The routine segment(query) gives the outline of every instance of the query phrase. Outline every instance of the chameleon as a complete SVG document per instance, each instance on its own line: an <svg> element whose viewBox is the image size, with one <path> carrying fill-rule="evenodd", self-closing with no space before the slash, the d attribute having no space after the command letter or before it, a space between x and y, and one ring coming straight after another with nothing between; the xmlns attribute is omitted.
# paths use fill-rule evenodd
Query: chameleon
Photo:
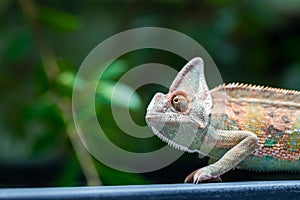
<svg viewBox="0 0 300 200"><path fill-rule="evenodd" d="M171 85L168 94L156 93L148 105L145 118L147 124L158 137L176 149L191 153L197 153L210 158L209 165L196 170L186 177L185 182L199 183L211 180L220 180L220 176L234 168L265 172L278 171L285 171L300 172L300 91L283 89L239 83L222 84L210 90L207 85L204 73L204 62L200 57L196 57L187 63L178 74Z"/></svg>

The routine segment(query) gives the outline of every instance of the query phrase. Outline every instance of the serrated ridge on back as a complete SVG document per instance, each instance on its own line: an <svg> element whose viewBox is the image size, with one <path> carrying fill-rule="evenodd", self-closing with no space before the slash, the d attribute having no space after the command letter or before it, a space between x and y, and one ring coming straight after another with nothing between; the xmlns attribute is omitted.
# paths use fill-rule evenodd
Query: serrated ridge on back
<svg viewBox="0 0 300 200"><path fill-rule="evenodd" d="M260 86L248 84L232 83L221 85L210 91L213 97L215 105L219 105L213 111L213 115L216 127L222 130L245 130L255 133L258 137L258 148L251 154L256 158L262 162L270 159L270 158L274 159L274 169L276 165L280 169L291 162L291 169L299 164L299 148L300 140L299 136L300 130L300 93L299 91L276 88ZM247 164L251 163L253 161L248 161ZM268 168L265 166L268 170L273 168Z"/></svg>
<svg viewBox="0 0 300 200"><path fill-rule="evenodd" d="M225 91L228 96L235 99L242 98L255 99L260 100L267 99L268 101L279 102L289 102L294 104L295 105L300 107L300 91L292 90L277 88L249 84L239 83L230 83L228 84L223 84L211 90L212 93L220 91Z"/></svg>

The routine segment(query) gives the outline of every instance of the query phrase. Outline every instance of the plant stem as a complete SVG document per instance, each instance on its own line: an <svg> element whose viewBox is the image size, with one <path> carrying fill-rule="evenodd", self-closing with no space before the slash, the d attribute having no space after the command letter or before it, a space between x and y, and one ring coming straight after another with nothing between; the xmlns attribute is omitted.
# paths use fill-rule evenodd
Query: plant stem
<svg viewBox="0 0 300 200"><path fill-rule="evenodd" d="M86 179L88 185L102 185L101 179L100 179L92 158L81 142L78 135L77 136L75 126L72 117L71 100L68 98L64 98L58 95L55 91L51 91L51 87L47 94L51 94L52 98L56 99L58 106L61 111L63 119L65 123L66 129L67 134L73 147L75 153L78 159L84 175ZM40 52L41 60L42 63L49 82L55 82L58 75L59 75L60 71L55 54L45 36L42 25L39 22L37 16L38 12L36 4L31 0L19 0L19 4L23 12L25 17L28 21Z"/></svg>

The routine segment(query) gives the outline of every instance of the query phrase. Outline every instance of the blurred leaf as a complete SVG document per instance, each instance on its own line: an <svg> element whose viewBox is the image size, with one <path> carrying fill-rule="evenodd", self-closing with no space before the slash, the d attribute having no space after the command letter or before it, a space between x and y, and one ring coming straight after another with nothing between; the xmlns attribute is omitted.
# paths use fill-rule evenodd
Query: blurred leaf
<svg viewBox="0 0 300 200"><path fill-rule="evenodd" d="M56 31L73 31L77 30L80 26L80 20L76 17L64 11L55 8L43 6L39 6L38 18L45 24L47 28L50 28Z"/></svg>
<svg viewBox="0 0 300 200"><path fill-rule="evenodd" d="M4 51L5 57L9 62L15 61L18 60L27 53L31 45L31 39L30 35L26 32L22 32L17 35L11 38L11 39L8 43Z"/></svg>
<svg viewBox="0 0 300 200"><path fill-rule="evenodd" d="M86 90L84 89L90 85L85 81L80 78L80 77L75 75L75 72L70 71L66 71L58 74L56 81L57 85L57 92L64 96L71 97L72 95L73 89L80 90ZM74 83L76 80L76 88L74 88Z"/></svg>
<svg viewBox="0 0 300 200"><path fill-rule="evenodd" d="M47 76L43 68L41 67L37 67L33 73L34 75L34 85L36 89L37 93L37 94L42 95L43 95L46 90L49 89L49 84Z"/></svg>
<svg viewBox="0 0 300 200"><path fill-rule="evenodd" d="M238 3L232 0L205 0L204 2L212 5L216 7L222 7L228 5L230 6L231 5L234 3Z"/></svg>
<svg viewBox="0 0 300 200"><path fill-rule="evenodd" d="M136 110L140 109L142 105L142 101L140 97L133 89L122 83L118 82L119 83L108 81L101 81L97 90L96 100L99 102L108 104L112 101L115 105L134 110ZM113 93L115 89L115 94L113 99Z"/></svg>
<svg viewBox="0 0 300 200"><path fill-rule="evenodd" d="M77 158L73 153L69 153L71 154L67 157L63 168L58 176L56 185L57 184L59 186L65 186L63 187L78 185L78 180L83 177L82 171Z"/></svg>
<svg viewBox="0 0 300 200"><path fill-rule="evenodd" d="M26 108L24 116L26 119L26 124L24 125L26 130L26 137L30 137L30 138L34 139L31 146L32 150L32 156L39 156L54 150L53 147L58 147L59 143L64 140L64 136L60 134L64 127L64 123L61 117L60 111L55 103L50 104L42 100L34 103ZM59 147L54 149L59 150Z"/></svg>
<svg viewBox="0 0 300 200"><path fill-rule="evenodd" d="M119 60L114 61L111 65L109 65L101 77L101 80L110 80L115 79L122 75L123 73L127 71L127 63L123 60L117 59Z"/></svg>
<svg viewBox="0 0 300 200"><path fill-rule="evenodd" d="M78 85L80 91L96 84L77 78L76 73L82 61L89 51L101 41L119 32L132 27L156 26L170 28L191 36L208 50L226 80L268 84L274 86L281 80L282 86L288 88L299 89L300 60L298 55L300 1L296 0L279 1L281 0L245 1L235 3L231 0L189 1L179 0L163 2L157 0L146 4L131 1L118 6L108 1L98 4L88 1L83 4L78 1L31 1L42 4L38 9L38 16L34 16L41 22L40 31L48 34L43 37L55 54L60 70L54 83L47 78L40 59L42 47L33 44L41 38L35 38L39 33L33 34L35 30L28 30L34 21L21 13L18 1L8 0L0 0L0 40L0 88L1 92L0 105L0 162L4 159L25 161L29 159L35 160L37 156L44 157L52 152L63 151L66 155L65 163L57 182L51 184L69 186L86 183L79 165L64 132L65 125L61 118L61 113L55 105L58 98L71 97L74 80ZM110 105L111 101L122 108L131 108L130 115L136 123L144 124L145 105L141 106L141 98L147 103L157 90L167 90L163 87L147 85L138 89L138 94L133 92L133 89L123 84L118 85L116 96L112 97L113 89L121 76L136 65L149 62L167 63L171 66L182 67L177 55L154 49L144 49L126 53L111 64L105 71L99 81L96 96L97 115L106 116L98 119L111 141L121 148L136 152L146 152L153 147L160 147L164 145L156 140L135 139L123 132L114 120ZM146 183L142 176L117 171L99 164L98 171L105 184L139 184ZM78 111L88 120L94 116L95 105L85 105ZM32 170L30 178L21 177L22 181L14 184L25 185L47 172L41 170L41 174ZM20 164L11 169L13 179L15 170L27 173ZM0 179L3 186L7 184L2 178L8 172L4 170ZM176 170L169 173L173 176L179 175ZM40 186L50 184L40 181ZM53 31L67 33L58 35ZM162 38L162 42L169 38ZM53 170L50 164L48 169ZM80 29L81 24L84 28Z"/></svg>
<svg viewBox="0 0 300 200"><path fill-rule="evenodd" d="M60 85L61 83L61 85L71 89L73 88L73 85L75 80L75 76L74 72L68 71L64 72L63 72L58 75L57 80Z"/></svg>
<svg viewBox="0 0 300 200"><path fill-rule="evenodd" d="M0 0L0 14L6 10L13 1L14 0Z"/></svg>
<svg viewBox="0 0 300 200"><path fill-rule="evenodd" d="M265 6L273 8L273 9L283 13L292 14L299 14L300 6L300 1L298 0L287 0L283 1L279 0L265 0L259 3Z"/></svg>

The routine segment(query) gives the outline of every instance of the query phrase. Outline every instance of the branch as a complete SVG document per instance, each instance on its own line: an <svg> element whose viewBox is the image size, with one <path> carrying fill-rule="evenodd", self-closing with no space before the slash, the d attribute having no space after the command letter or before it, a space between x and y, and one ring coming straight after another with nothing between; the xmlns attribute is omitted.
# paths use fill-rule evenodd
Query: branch
<svg viewBox="0 0 300 200"><path fill-rule="evenodd" d="M76 155L78 159L88 185L102 185L101 181L98 174L92 158L84 147L79 138L76 132L72 117L71 100L69 99L60 97L55 91L51 91L51 87L47 94L51 94L51 98L53 98L57 100L58 107L60 108L62 115L64 121L66 126L66 131L70 140ZM55 82L58 75L60 71L55 54L45 36L44 30L42 26L39 22L37 18L37 13L38 13L36 5L32 0L19 0L19 4L23 12L25 17L28 21L33 34L36 40L37 45L40 52L41 60L49 82Z"/></svg>

